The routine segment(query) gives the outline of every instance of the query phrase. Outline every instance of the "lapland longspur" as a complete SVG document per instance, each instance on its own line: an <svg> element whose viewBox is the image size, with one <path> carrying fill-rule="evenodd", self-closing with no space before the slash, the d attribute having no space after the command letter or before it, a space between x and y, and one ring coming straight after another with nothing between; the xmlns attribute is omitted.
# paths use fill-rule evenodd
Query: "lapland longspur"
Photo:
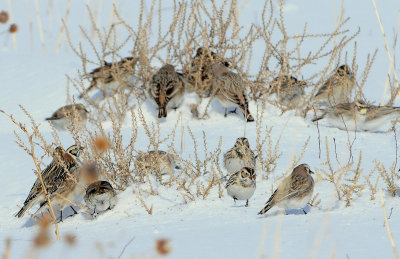
<svg viewBox="0 0 400 259"><path fill-rule="evenodd" d="M385 128L385 125L400 115L400 107L380 106L371 105L361 100L357 100L353 102L341 104L321 110L322 114L314 119L312 120L315 121L325 119L333 126L343 130L352 130L374 131Z"/></svg>
<svg viewBox="0 0 400 259"><path fill-rule="evenodd" d="M135 169L136 169L142 182L143 181L143 177L149 173L156 175L157 179L161 181L162 174L163 175L169 174L173 172L173 169L181 169L176 163L174 156L166 151L158 150L159 151L139 152L134 162Z"/></svg>
<svg viewBox="0 0 400 259"><path fill-rule="evenodd" d="M203 47L199 47L196 51L196 53L191 62L189 68L188 67L184 73L184 76L187 81L195 90L200 96L205 97L209 97L212 92L213 88L212 75L210 72L211 66L216 63L219 63L229 68L230 63L225 59L216 53L208 49Z"/></svg>
<svg viewBox="0 0 400 259"><path fill-rule="evenodd" d="M305 94L304 88L307 86L306 82L297 80L294 76L282 75L277 77L271 82L270 87L270 94L276 94L278 99L279 103L289 109L297 108L300 104Z"/></svg>
<svg viewBox="0 0 400 259"><path fill-rule="evenodd" d="M245 167L231 175L225 187L227 190L228 195L232 197L236 204L236 200L246 200L246 207L250 206L249 205L249 200L255 192L256 186L256 175L253 168Z"/></svg>
<svg viewBox="0 0 400 259"><path fill-rule="evenodd" d="M89 93L92 90L98 88L103 92L104 97L108 91L115 91L120 87L126 84L127 80L133 77L134 73L134 68L137 62L138 62L138 58L130 57L126 57L117 62L110 63L105 61L103 66L96 68L86 75L86 78L90 79L90 86L78 97L81 98Z"/></svg>
<svg viewBox="0 0 400 259"><path fill-rule="evenodd" d="M247 122L253 122L254 120L253 116L250 114L247 95L247 89L245 84L241 76L227 69L227 67L220 63L217 63L212 66L211 70L213 75L213 86L216 92L216 97L225 108L225 117L227 114L227 107L237 106L241 109L245 118ZM236 107L234 111L236 111Z"/></svg>
<svg viewBox="0 0 400 259"><path fill-rule="evenodd" d="M327 100L331 106L343 103L347 103L350 102L351 95L352 91L356 85L354 76L349 66L345 64L340 66L334 73L322 86L318 91L314 97L315 100Z"/></svg>
<svg viewBox="0 0 400 259"><path fill-rule="evenodd" d="M149 86L148 93L152 100L154 100L158 106L159 111L158 114L158 118L167 117L167 108L172 108L176 109L182 102L185 89L185 84L182 75L176 72L173 65L167 64L160 68L157 73L152 76Z"/></svg>
<svg viewBox="0 0 400 259"><path fill-rule="evenodd" d="M96 215L97 214L105 211L114 208L117 202L117 198L116 193L114 189L111 184L107 181L96 181L87 187L85 197L84 195L84 200L92 215Z"/></svg>
<svg viewBox="0 0 400 259"><path fill-rule="evenodd" d="M251 150L248 139L244 137L241 137L236 140L235 146L224 154L224 166L228 173L228 175L235 173L244 167L249 167L254 169L256 166L256 157L253 151Z"/></svg>
<svg viewBox="0 0 400 259"><path fill-rule="evenodd" d="M56 129L61 130L66 130L73 127L82 127L86 123L88 110L86 108L83 104L73 104L67 105L62 107L58 109L53 113L51 117L45 119L50 122Z"/></svg>
<svg viewBox="0 0 400 259"><path fill-rule="evenodd" d="M288 209L297 209L301 208L306 215L304 208L308 203L311 200L314 188L314 181L311 175L313 173L310 168L307 164L302 164L294 168L291 174L282 181L267 202L266 206L258 213L260 215L265 214L269 210L275 205L281 208Z"/></svg>
<svg viewBox="0 0 400 259"><path fill-rule="evenodd" d="M76 174L80 165L79 157L83 148L76 145L72 145L65 152L61 147L57 147L53 155L53 160L42 172L42 178L51 201L60 206L61 212L61 221L62 219L62 211L70 201L74 201L76 197L76 188L77 181ZM40 207L39 209L48 204L42 186L40 179L38 178L32 187L28 196L25 201L23 206L15 216L21 218L25 212L35 204L39 203Z"/></svg>

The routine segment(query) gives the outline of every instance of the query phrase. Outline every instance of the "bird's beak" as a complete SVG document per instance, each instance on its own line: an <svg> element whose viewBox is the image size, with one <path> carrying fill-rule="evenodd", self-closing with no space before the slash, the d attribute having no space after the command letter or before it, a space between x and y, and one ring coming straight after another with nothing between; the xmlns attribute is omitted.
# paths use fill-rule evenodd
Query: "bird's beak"
<svg viewBox="0 0 400 259"><path fill-rule="evenodd" d="M85 148L81 146L79 149L82 150L86 149Z"/></svg>
<svg viewBox="0 0 400 259"><path fill-rule="evenodd" d="M251 175L249 176L250 180L253 180L253 177Z"/></svg>
<svg viewBox="0 0 400 259"><path fill-rule="evenodd" d="M310 170L310 174L316 174L314 172Z"/></svg>

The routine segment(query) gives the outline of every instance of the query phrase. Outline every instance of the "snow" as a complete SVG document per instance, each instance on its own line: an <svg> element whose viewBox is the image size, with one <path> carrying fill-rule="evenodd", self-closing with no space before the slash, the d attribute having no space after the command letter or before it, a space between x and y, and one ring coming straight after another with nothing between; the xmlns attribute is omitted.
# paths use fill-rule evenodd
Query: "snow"
<svg viewBox="0 0 400 259"><path fill-rule="evenodd" d="M155 256L155 239L170 238L172 247L171 258L247 258L252 257L277 258L395 258L386 232L380 199L371 200L368 187L347 208L344 201L338 201L333 185L314 176L316 181L314 194L319 193L320 205L310 208L307 216L300 210L291 210L285 216L279 208L273 208L263 217L256 215L289 169L294 156L298 157L306 140L311 137L301 162L308 163L313 171L328 170L326 164L325 136L328 140L332 164L339 168L334 151L336 145L338 160L344 166L350 157L348 145L352 144L352 154L356 163L361 150L363 175L368 175L374 167L374 158L389 168L396 159L396 143L393 133L345 132L321 122L319 126L321 142L321 157L319 153L318 130L310 120L295 116L293 111L282 114L275 106L267 105L260 125L272 127L271 137L274 145L280 137L279 151L283 154L277 161L277 167L266 181L257 176L257 187L248 208L244 207L245 201L238 201L236 205L223 189L223 198L218 198L218 189L214 188L205 200L200 197L185 204L177 189L157 185L158 196L143 195L147 207L153 205L153 215L148 215L139 200L133 185L118 194L118 202L115 208L92 219L82 212L59 223L62 242L55 241L54 228L50 230L53 241L50 246L35 252L34 257L45 258L117 258L127 243L134 238L124 251L122 258ZM22 104L40 125L41 132L48 141L52 139L50 127L43 120L55 110L66 103L66 75L76 77L82 64L63 39L60 54L56 54L57 39L68 1L40 1L40 9L45 35L46 54L43 54L34 10L34 2L18 0L12 2L13 19L21 28L17 34L18 52L13 52L12 39L6 34L0 34L0 57L1 85L0 108L13 115L18 120L29 125L29 120L17 105ZM19 132L9 119L0 114L0 162L1 166L0 197L0 252L5 251L5 239L12 238L10 258L27 257L32 251L32 241L39 229L27 215L20 219L13 216L23 202L35 180L33 160L15 143L14 130ZM256 147L256 123L244 124L242 115L229 114L225 119L222 106L213 101L208 120L194 120L188 106L197 100L195 95L187 93L182 106L175 111L169 111L166 119L161 120L161 136L167 136L173 129L178 118L182 115L182 126L191 128L199 146L199 159L204 158L203 131L206 135L209 152L217 149L220 136L222 138L222 152L228 151L245 131L252 148ZM345 17L352 17L345 27L354 33L360 27L362 32L357 37L357 63L363 70L368 53L379 50L364 90L367 98L377 103L381 101L389 63L384 44L371 2L363 0L344 1ZM287 0L284 7L285 25L289 34L301 32L306 21L310 33L332 32L341 5L340 1L307 0L302 2ZM85 6L86 2L100 11L99 26L108 26L112 1L76 1L72 1L67 27L75 44L83 38L78 25L90 29L90 23ZM400 1L378 1L377 6L390 44L397 25ZM385 190L386 184L381 180L389 221L395 244L400 244L399 198L390 196ZM239 24L261 23L261 10L258 1L239 1L241 9ZM138 1L118 1L117 7L124 19L134 27L137 23ZM186 159L194 159L193 141L185 129L182 153L180 147L180 124L175 145L179 155ZM155 123L157 112L150 100L140 105L147 121ZM141 126L135 147L147 150L148 139ZM167 26L171 20L171 6L163 2L163 26ZM302 70L305 78L319 70L319 63ZM68 133L59 133L65 148L74 142ZM77 242L72 248L64 242L66 233L76 236ZM303 53L318 46L319 39L308 43ZM251 101L250 110L254 116L261 105ZM131 124L126 122L122 131L129 138ZM122 56L129 55L129 45L120 50ZM1 1L0 10L9 10L7 2ZM346 49L352 58L353 45L349 44ZM29 24L33 27L33 41L30 40ZM90 58L95 57L90 48L86 46ZM78 93L72 86L69 91L77 97ZM104 122L106 129L111 130L111 122ZM251 66L253 72L257 66L257 58ZM166 142L160 148L167 149L170 143ZM146 2L146 16L151 4ZM275 12L279 5L274 1ZM8 28L0 24L0 29Z"/></svg>

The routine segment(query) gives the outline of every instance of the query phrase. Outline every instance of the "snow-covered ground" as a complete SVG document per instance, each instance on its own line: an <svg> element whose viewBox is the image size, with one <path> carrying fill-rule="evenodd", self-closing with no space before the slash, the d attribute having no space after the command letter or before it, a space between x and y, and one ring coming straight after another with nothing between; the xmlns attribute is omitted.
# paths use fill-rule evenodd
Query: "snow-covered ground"
<svg viewBox="0 0 400 259"><path fill-rule="evenodd" d="M348 139L354 141L352 152L356 163L361 150L362 154L361 168L366 176L374 169L374 158L389 168L396 159L396 145L393 133L372 133L364 132L350 133L329 127L322 121L319 126L321 141L321 157L319 153L318 131L313 123L289 112L282 115L276 107L267 105L261 124L272 128L271 138L274 144L280 139L278 166L268 180L257 179L257 188L247 209L241 201L235 206L232 199L224 192L223 198L218 198L218 190L214 188L205 201L199 198L186 204L175 189L158 186L158 196L144 196L146 205L153 205L153 215L148 215L131 187L118 193L119 201L115 208L93 220L83 213L67 219L59 225L62 241L67 233L76 236L77 243L71 248L64 241L54 243L33 255L42 258L117 258L127 243L122 258L141 257L153 257L156 253L154 248L156 239L167 238L171 240L171 258L247 258L252 257L277 258L393 258L394 254L385 228L383 213L378 193L375 200L370 200L370 191L367 187L347 208L344 201L338 201L333 185L324 181L316 181L315 193L319 193L320 205L311 208L307 215L295 210L284 216L275 208L262 217L257 214L292 163L293 156L299 155L305 142L311 137L301 162L308 163L314 171L328 170L326 164L325 137L328 137L331 161L338 168L333 147L335 138L338 160L343 166L349 159ZM34 1L12 1L13 19L20 27L17 35L17 52L13 52L12 39L6 33L0 34L0 57L1 85L0 108L14 115L16 119L29 125L29 121L17 105L23 105L41 126L42 134L51 141L50 127L42 120L66 102L66 75L74 77L81 68L80 59L74 55L63 38L60 53L55 54L61 24L60 19L64 18L67 1L40 1L41 21L43 25L46 54L43 53L37 25ZM15 142L14 130L19 131L8 118L0 114L0 166L0 252L4 251L7 237L11 239L10 259L31 256L32 241L39 229L29 217L17 218L13 216L23 202L35 179L33 161ZM364 89L367 98L378 103L381 101L389 63L372 3L364 0L344 2L344 16L352 18L345 28L355 32L360 26L361 32L357 39L357 63L363 68L368 54L378 48L379 51ZM208 120L193 120L188 106L196 97L190 93L184 103L176 112L170 111L166 120L161 122L161 135L165 136L171 132L181 112L183 127L190 126L201 147L203 130L207 137L208 150L215 150L222 135L222 150L227 151L244 132L244 124L241 116L230 115L224 119L222 108L213 102ZM285 1L285 26L290 34L302 31L304 23L308 23L308 31L312 33L332 32L340 7L341 1L311 0L299 1ZM100 11L99 26L108 26L112 1L74 1L71 5L67 26L75 43L83 38L78 27L91 28L84 2ZM390 45L399 19L400 1L379 1L377 5ZM400 244L399 198L390 196L385 190L385 184L381 180L391 230L396 244ZM239 23L245 25L260 22L261 9L257 0L238 2L241 9ZM134 27L139 13L136 1L117 1L116 6L125 20ZM186 130L181 156L186 159L193 156L193 143ZM156 108L147 102L141 106L148 122L155 122ZM256 123L247 123L246 134L253 148L256 144ZM141 129L135 147L146 149L148 142L144 133ZM162 25L168 24L171 7L163 2L162 13L166 17ZM65 148L73 143L68 133L60 133ZM320 68L316 63L303 72L306 77ZM7 1L1 1L0 10L10 10ZM249 109L255 114L260 105L252 102ZM123 57L129 55L129 45L120 50ZM349 43L347 50L352 57L353 45ZM127 135L131 132L128 123L123 130ZM306 47L311 49L318 44L309 43ZM176 141L176 149L180 152L180 141ZM33 30L32 41L30 37L30 24ZM200 159L205 155L200 147ZM0 28L6 30L7 26L0 24ZM71 88L71 93L77 95L75 89ZM168 142L161 148L167 148ZM150 7L149 2L145 15Z"/></svg>

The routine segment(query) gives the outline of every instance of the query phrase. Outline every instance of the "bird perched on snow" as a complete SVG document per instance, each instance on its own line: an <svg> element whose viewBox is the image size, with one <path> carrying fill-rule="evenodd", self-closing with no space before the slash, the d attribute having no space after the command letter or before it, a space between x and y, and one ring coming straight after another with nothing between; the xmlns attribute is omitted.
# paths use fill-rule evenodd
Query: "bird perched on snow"
<svg viewBox="0 0 400 259"><path fill-rule="evenodd" d="M348 65L341 65L327 81L323 85L318 91L315 96L315 100L327 100L331 106L343 103L347 103L350 102L351 95L352 91L356 85L354 76Z"/></svg>
<svg viewBox="0 0 400 259"><path fill-rule="evenodd" d="M152 100L154 100L157 105L159 110L158 114L158 118L167 117L167 109L170 108L176 109L182 102L185 89L185 86L182 75L176 72L174 66L169 64L167 64L162 67L153 75L149 84L148 93Z"/></svg>
<svg viewBox="0 0 400 259"><path fill-rule="evenodd" d="M72 145L65 152L61 147L57 147L53 155L53 161L42 172L42 178L48 194L52 203L60 206L61 216L61 222L62 220L62 210L77 198L77 189L75 188L77 185L77 177L76 175L81 164L79 158L83 148L76 145ZM39 204L41 208L47 204L47 200L39 177L32 187L28 196L25 201L23 206L15 216L21 218L25 212L35 204Z"/></svg>
<svg viewBox="0 0 400 259"><path fill-rule="evenodd" d="M212 64L211 72L213 76L213 87L216 92L216 97L225 108L225 117L227 114L227 107L237 106L241 109L245 118L247 122L251 122L255 120L250 113L248 106L247 91L245 84L241 76L227 69L227 67L220 63ZM234 111L236 113L236 107Z"/></svg>
<svg viewBox="0 0 400 259"><path fill-rule="evenodd" d="M224 154L224 166L230 176L235 173L244 167L249 167L254 169L256 165L256 157L254 153L251 149L247 138L243 137L239 137L241 138L237 138L236 142L233 148L232 148Z"/></svg>
<svg viewBox="0 0 400 259"><path fill-rule="evenodd" d="M134 166L138 173L138 175L143 182L143 177L149 173L156 175L157 179L161 182L161 176L172 173L174 169L180 169L180 167L176 164L175 157L171 154L165 151L159 150L157 151L139 152L134 161Z"/></svg>
<svg viewBox="0 0 400 259"><path fill-rule="evenodd" d="M282 75L277 77L271 82L270 87L270 94L276 94L278 98L279 103L289 109L293 109L298 107L303 98L305 94L304 88L307 86L306 82L297 80L294 76Z"/></svg>
<svg viewBox="0 0 400 259"><path fill-rule="evenodd" d="M85 75L90 81L90 86L78 97L81 98L89 93L92 90L98 88L103 92L103 96L106 96L106 92L110 91L114 91L125 84L134 74L134 68L137 62L138 62L138 58L130 57L126 57L117 62L110 63L105 61L103 66L96 68L89 73Z"/></svg>
<svg viewBox="0 0 400 259"><path fill-rule="evenodd" d="M56 129L61 130L66 130L73 127L82 127L86 123L88 110L86 108L83 104L73 104L67 105L62 107L58 109L53 113L51 117L45 119L50 122Z"/></svg>
<svg viewBox="0 0 400 259"><path fill-rule="evenodd" d="M199 95L205 97L209 97L213 91L212 76L210 72L211 66L216 63L219 63L229 68L230 63L225 59L216 53L208 49L203 47L199 47L196 51L195 55L192 59L191 63L184 73L184 77L186 78L188 83L192 86Z"/></svg>
<svg viewBox="0 0 400 259"><path fill-rule="evenodd" d="M96 215L97 214L105 211L114 208L117 202L116 192L108 181L96 181L87 187L85 197L84 195L84 200L92 215Z"/></svg>
<svg viewBox="0 0 400 259"><path fill-rule="evenodd" d="M271 196L267 202L265 207L257 214L261 215L264 214L269 210L275 205L281 208L288 209L297 209L301 208L306 215L306 213L303 208L308 204L308 202L311 200L314 188L314 181L311 175L313 173L307 164L302 164L293 169L292 174L287 177L280 183L278 187Z"/></svg>
<svg viewBox="0 0 400 259"><path fill-rule="evenodd" d="M249 205L249 200L255 192L256 186L256 175L253 168L245 167L231 175L225 187L227 190L228 195L232 197L236 204L236 200L246 200L246 207L250 206Z"/></svg>
<svg viewBox="0 0 400 259"><path fill-rule="evenodd" d="M383 128L385 124L390 122L400 115L400 107L380 106L371 105L361 100L357 100L351 103L345 103L324 109L321 108L322 114L311 121L315 122L322 119L326 119L333 126L343 130L348 130L355 131L353 130L375 131Z"/></svg>

